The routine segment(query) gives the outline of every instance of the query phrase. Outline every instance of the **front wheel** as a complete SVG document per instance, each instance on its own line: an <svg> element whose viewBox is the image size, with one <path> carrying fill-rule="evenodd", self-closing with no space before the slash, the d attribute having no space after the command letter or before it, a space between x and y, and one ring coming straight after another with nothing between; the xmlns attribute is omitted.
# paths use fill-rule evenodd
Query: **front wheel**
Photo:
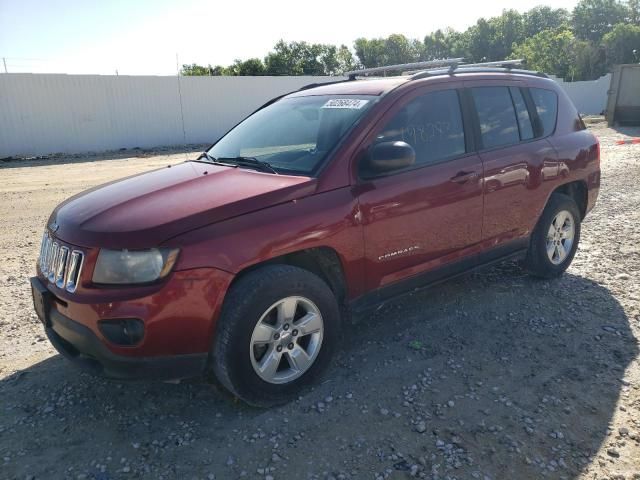
<svg viewBox="0 0 640 480"><path fill-rule="evenodd" d="M531 237L529 250L525 262L526 269L533 275L544 278L552 278L560 276L570 265L576 252L580 237L581 221L579 210L573 198L559 193L553 193Z"/></svg>
<svg viewBox="0 0 640 480"><path fill-rule="evenodd" d="M339 310L336 299L328 285L317 276L306 270L286 265L274 265L260 268L239 279L230 289L220 317L212 350L212 364L215 375L228 390L251 405L268 406L284 403L295 397L303 387L314 381L328 365L338 339L340 323Z"/></svg>

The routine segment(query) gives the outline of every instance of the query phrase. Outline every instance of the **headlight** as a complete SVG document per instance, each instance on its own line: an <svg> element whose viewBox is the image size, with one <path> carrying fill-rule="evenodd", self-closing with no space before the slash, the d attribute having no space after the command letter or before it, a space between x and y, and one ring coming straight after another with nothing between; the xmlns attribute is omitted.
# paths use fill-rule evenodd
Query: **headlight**
<svg viewBox="0 0 640 480"><path fill-rule="evenodd" d="M167 248L155 248L146 250L114 250L100 249L93 275L93 282L101 284L136 284L153 282L166 276L171 270L177 258L179 250Z"/></svg>

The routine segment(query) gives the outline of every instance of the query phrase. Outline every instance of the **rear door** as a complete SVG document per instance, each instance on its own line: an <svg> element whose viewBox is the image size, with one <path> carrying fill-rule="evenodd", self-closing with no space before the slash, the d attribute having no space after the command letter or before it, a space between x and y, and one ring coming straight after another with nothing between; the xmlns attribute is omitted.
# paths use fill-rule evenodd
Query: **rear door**
<svg viewBox="0 0 640 480"><path fill-rule="evenodd" d="M482 164L477 154L473 153L469 135L470 127L464 125L459 92L451 82L446 89L414 92L396 103L381 120L365 143L365 148L375 143L400 140L409 143L416 151L416 163L413 167L375 178L359 181L358 190L363 225L366 261L367 289L377 288L449 262L461 256L464 249L480 241L482 225Z"/></svg>
<svg viewBox="0 0 640 480"><path fill-rule="evenodd" d="M479 153L484 166L484 199L483 238L487 243L495 246L517 240L523 241L528 236L538 214L541 190L547 187L544 182L556 178L558 170L558 163L555 151L546 139L540 137L535 117L530 113L528 92L519 81L474 81L467 91L471 106L477 116Z"/></svg>

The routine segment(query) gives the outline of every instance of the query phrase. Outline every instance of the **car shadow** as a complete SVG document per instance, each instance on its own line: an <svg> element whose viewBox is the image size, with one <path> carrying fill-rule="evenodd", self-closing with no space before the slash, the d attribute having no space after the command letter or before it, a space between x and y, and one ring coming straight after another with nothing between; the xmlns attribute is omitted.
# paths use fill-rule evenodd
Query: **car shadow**
<svg viewBox="0 0 640 480"><path fill-rule="evenodd" d="M395 299L347 322L338 356L325 380L290 404L267 410L254 409L234 400L219 387L198 379L180 384L112 382L79 373L60 356L51 357L0 381L0 464L9 478L61 478L128 478L132 475L147 478L227 478L287 475L291 478L372 478L378 474L392 478L409 478L412 472L459 478L577 478L594 459L609 435L609 427L623 389L625 369L639 353L624 310L608 289L582 276L567 274L557 280L541 281L526 276L515 264L505 264ZM600 462L616 461L605 454Z"/></svg>

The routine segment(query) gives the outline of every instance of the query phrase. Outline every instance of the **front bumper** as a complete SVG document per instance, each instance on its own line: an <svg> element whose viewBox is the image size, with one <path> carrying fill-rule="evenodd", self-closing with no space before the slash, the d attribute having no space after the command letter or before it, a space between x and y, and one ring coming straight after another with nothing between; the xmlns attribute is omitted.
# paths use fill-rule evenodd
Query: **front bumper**
<svg viewBox="0 0 640 480"><path fill-rule="evenodd" d="M66 317L54 309L49 315L50 325L44 328L50 341L59 353L85 371L98 375L116 379L142 379L168 380L194 377L200 375L205 371L208 354L202 353L153 357L126 357L112 353L89 328Z"/></svg>
<svg viewBox="0 0 640 480"><path fill-rule="evenodd" d="M127 379L141 378L174 379L197 376L204 371L223 298L231 278L229 274L215 269L204 268L174 272L163 284L136 289L111 289L82 287L72 294L56 287L41 276L31 279L36 310L44 324L46 333L54 347L64 356L86 370L112 378ZM102 320L116 321L127 318L140 320L144 325L143 339L133 345L115 344L100 328Z"/></svg>

